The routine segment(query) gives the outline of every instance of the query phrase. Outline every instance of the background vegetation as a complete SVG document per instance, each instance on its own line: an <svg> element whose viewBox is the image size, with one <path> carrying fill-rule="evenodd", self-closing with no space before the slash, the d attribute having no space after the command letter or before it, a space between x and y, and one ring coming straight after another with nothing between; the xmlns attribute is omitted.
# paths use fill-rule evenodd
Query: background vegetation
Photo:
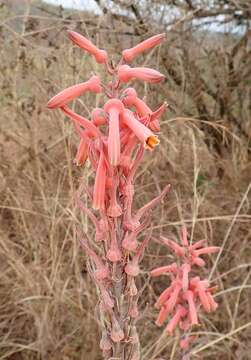
<svg viewBox="0 0 251 360"><path fill-rule="evenodd" d="M210 263L212 282L218 284L216 298L219 303L219 311L203 318L203 326L194 331L202 335L191 351L191 359L250 360L251 332L251 204L251 159L250 155L251 121L251 34L250 25L251 13L249 0L230 1L211 1L209 6L206 1L145 1L144 8L136 2L122 1L110 1L108 5L96 0L102 15L96 16L90 13L50 6L38 1L12 0L0 0L0 96L1 111L0 136L0 359L20 360L101 359L97 340L99 336L95 312L96 297L95 290L86 270L85 256L75 238L74 226L78 221L87 229L87 220L78 213L73 200L73 194L82 180L88 181L90 174L88 166L85 170L74 167L72 160L76 151L77 139L69 122L58 111L50 112L46 109L47 100L61 89L88 78L90 72L103 71L88 56L73 46L67 38L65 30L70 27L92 39L101 47L106 48L116 61L121 50L159 32L167 31L167 40L161 48L144 57L144 65L157 67L168 77L160 87L136 85L142 96L152 92L148 99L154 109L163 101L168 101L169 108L162 122L161 145L156 152L147 155L137 179L137 207L157 194L167 182L173 186L163 206L154 213L154 238L163 233L177 239L178 225L186 223L194 239L207 238L209 243L222 246L222 253ZM139 324L144 360L179 359L176 337L169 338L153 324L156 314L153 305L156 297L165 285L164 280L150 281L147 272L154 267L172 260L170 255L157 243L152 242L146 253L138 286L144 288L140 301L141 314ZM103 99L86 96L74 104L76 110L85 114ZM216 33L202 26L202 21L208 24L224 23L238 32Z"/></svg>

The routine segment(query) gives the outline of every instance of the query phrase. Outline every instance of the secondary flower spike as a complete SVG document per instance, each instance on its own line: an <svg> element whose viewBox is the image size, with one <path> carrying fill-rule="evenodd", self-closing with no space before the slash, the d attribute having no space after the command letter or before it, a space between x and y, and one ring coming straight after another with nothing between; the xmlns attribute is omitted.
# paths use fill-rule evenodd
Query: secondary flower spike
<svg viewBox="0 0 251 360"><path fill-rule="evenodd" d="M202 260L204 266L204 262L199 256L216 252L219 250L219 247L202 247L206 241L199 241L189 245L187 229L183 225L181 232L181 245L162 236L161 241L164 245L171 249L177 257L181 259L181 265L175 263L157 268L151 271L151 276L154 277L162 275L167 275L171 278L170 286L164 290L157 300L156 304L156 308L160 309L156 324L160 327L168 318L169 320L166 330L171 336L175 328L179 326L181 331L185 334L191 327L199 324L198 312L201 304L206 312L216 311L217 305L212 295L213 289L209 287L209 281L205 280L201 280L199 276L193 276L194 267L199 266L198 259ZM185 341L182 339L180 343L181 348L188 348L190 341Z"/></svg>
<svg viewBox="0 0 251 360"><path fill-rule="evenodd" d="M147 51L154 47L158 45L164 40L165 36L165 34L163 33L151 37L140 43L132 48L128 49L126 49L122 52L123 58L126 62L130 62L134 60L137 56L141 54L142 52Z"/></svg>
<svg viewBox="0 0 251 360"><path fill-rule="evenodd" d="M108 56L106 51L98 48L89 40L85 38L85 37L78 33L70 30L68 30L68 33L69 37L72 41L74 43L81 48L89 53L94 56L98 64L99 63L106 63L108 60Z"/></svg>

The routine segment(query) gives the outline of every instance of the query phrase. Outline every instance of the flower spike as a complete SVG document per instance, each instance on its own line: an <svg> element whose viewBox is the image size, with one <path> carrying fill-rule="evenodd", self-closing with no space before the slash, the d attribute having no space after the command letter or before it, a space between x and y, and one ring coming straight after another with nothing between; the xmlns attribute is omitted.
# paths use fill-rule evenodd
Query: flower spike
<svg viewBox="0 0 251 360"><path fill-rule="evenodd" d="M161 193L135 212L133 205L136 173L147 150L153 150L160 142L156 134L160 129L159 119L167 107L166 102L153 112L147 103L145 97L140 97L133 87L124 88L124 83L137 79L153 84L161 81L166 77L158 71L145 67L131 67L125 63L129 63L142 53L151 49L160 44L164 39L164 34L158 34L129 49L124 50L119 65L108 61L107 52L99 48L83 36L71 30L67 32L72 42L93 56L98 63L106 65L106 72L113 77L104 85L98 76L94 75L87 81L69 87L53 97L47 104L50 109L61 109L63 113L71 119L76 132L80 139L75 162L77 166L83 165L88 158L89 162L87 170L88 186L82 183L76 197L76 202L79 208L91 222L91 227L94 231L92 244L85 236L79 235L81 244L92 263L86 267L99 293L98 322L101 326L102 334L100 345L104 359L121 358L122 354L127 354L131 360L140 360L140 344L135 324L140 312L138 301L143 290L138 292L136 278L140 272L140 263L145 249L151 237L150 223L152 210L159 205L169 191L170 185L165 186ZM159 327L167 321L166 332L171 336L177 326L183 334L180 345L183 350L187 350L194 337L188 334L191 328L199 323L199 311L204 309L208 313L216 310L217 306L213 296L215 287L210 286L209 281L198 276L199 268L206 265L204 255L216 253L220 249L215 246L206 246L204 239L193 244L188 239L187 228L183 227L181 233L181 239L178 243L161 235L160 241L179 259L170 264L164 264L151 271L151 277L164 276L169 283L156 300L155 306L159 311L156 323ZM87 113L92 115L90 120L69 108L69 103L86 92L103 95L97 97L97 107ZM86 205L81 197L83 188L95 212ZM146 235L141 242L141 235L146 229ZM79 102L76 106L84 105ZM108 99L103 101L104 95Z"/></svg>
<svg viewBox="0 0 251 360"><path fill-rule="evenodd" d="M173 316L165 329L171 336L175 328L178 324L180 328L184 333L185 338L179 342L182 349L187 349L194 338L188 337L186 333L191 327L199 324L198 310L201 304L206 312L215 311L218 305L212 297L213 288L209 288L209 280L201 280L199 276L195 276L191 275L195 266L202 266L206 263L198 256L216 252L220 248L214 246L208 247L202 247L206 240L201 240L193 244L189 244L187 229L184 225L181 230L181 246L173 241L161 236L162 243L172 250L178 256L182 263L179 265L176 263L156 268L150 272L152 277L163 275L167 275L171 278L171 283L169 287L163 291L157 300L155 308L160 309L156 322L157 326L161 326L169 316Z"/></svg>

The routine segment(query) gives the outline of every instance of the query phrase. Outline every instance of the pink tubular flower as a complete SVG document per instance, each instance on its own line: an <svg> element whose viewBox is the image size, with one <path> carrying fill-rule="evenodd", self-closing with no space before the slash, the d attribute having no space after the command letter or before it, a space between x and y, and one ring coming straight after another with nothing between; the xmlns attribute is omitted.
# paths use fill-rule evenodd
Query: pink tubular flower
<svg viewBox="0 0 251 360"><path fill-rule="evenodd" d="M97 170L96 175L93 193L93 208L96 209L104 209L105 207L105 193L106 173L106 168L105 164L103 151L101 151L100 157Z"/></svg>
<svg viewBox="0 0 251 360"><path fill-rule="evenodd" d="M164 75L157 71L150 68L142 67L137 67L133 68L127 65L120 65L118 69L118 76L120 81L123 82L127 83L128 82L134 78L142 80L151 83L158 83L162 81L165 77Z"/></svg>
<svg viewBox="0 0 251 360"><path fill-rule="evenodd" d="M172 335L175 328L178 324L180 322L181 318L185 316L187 312L187 310L183 307L179 305L178 304L177 310L175 314L168 324L166 328L166 331L171 335Z"/></svg>
<svg viewBox="0 0 251 360"><path fill-rule="evenodd" d="M85 139L82 138L78 147L77 153L74 162L75 160L76 165L79 166L84 165L88 157L88 144L87 144Z"/></svg>
<svg viewBox="0 0 251 360"><path fill-rule="evenodd" d="M85 118L79 115L66 106L62 106L61 109L64 113L72 119L75 124L80 125L90 132L86 133L86 136L90 137L94 137L94 138L102 136L98 128L91 122Z"/></svg>
<svg viewBox="0 0 251 360"><path fill-rule="evenodd" d="M211 310L210 301L209 303L208 295L206 289L207 286L201 281L199 277L194 277L196 278L191 279L191 284L193 287L193 291L196 291L199 297L201 303L205 310L205 311L209 313Z"/></svg>
<svg viewBox="0 0 251 360"><path fill-rule="evenodd" d="M173 286L172 291L169 296L167 301L163 304L159 313L159 315L156 321L156 325L159 326L160 326L163 324L167 317L173 310L177 304L178 302L178 298L181 288L180 284L179 283L175 283Z"/></svg>
<svg viewBox="0 0 251 360"><path fill-rule="evenodd" d="M112 99L107 101L104 107L104 110L108 113L109 117L109 124L108 147L108 154L111 165L116 166L118 165L120 158L120 139L119 122L119 118L120 114L124 111L124 106L122 102L120 100L116 99Z"/></svg>
<svg viewBox="0 0 251 360"><path fill-rule="evenodd" d="M88 81L75 85L63 90L52 98L48 103L47 106L50 109L60 108L77 97L84 93L88 91L96 93L98 93L102 92L102 88L100 84L100 80L98 76L92 76Z"/></svg>
<svg viewBox="0 0 251 360"><path fill-rule="evenodd" d="M177 265L178 264L174 263L173 264L160 267L157 268L151 271L150 274L153 277L160 276L160 275L168 273L176 273L177 271Z"/></svg>
<svg viewBox="0 0 251 360"><path fill-rule="evenodd" d="M133 105L136 109L136 111L139 117L149 117L149 128L153 131L158 132L156 131L160 131L159 119L163 114L167 108L167 104L165 103L160 106L157 110L153 111L151 110L145 102L138 97L136 92L134 88L128 88L124 91L122 100L124 104L124 105L132 107Z"/></svg>
<svg viewBox="0 0 251 360"><path fill-rule="evenodd" d="M152 150L156 147L155 146L159 144L159 141L157 136L152 133L149 129L138 121L130 110L125 110L123 114L123 121L135 134L142 143L143 143L145 148Z"/></svg>
<svg viewBox="0 0 251 360"><path fill-rule="evenodd" d="M155 305L155 306L158 310L168 299L173 290L174 284L170 284L172 285L170 286L162 292L157 301Z"/></svg>
<svg viewBox="0 0 251 360"><path fill-rule="evenodd" d="M189 273L191 270L191 265L186 263L184 263L181 268L182 276L182 285L183 291L187 291L188 290L189 282Z"/></svg>
<svg viewBox="0 0 251 360"><path fill-rule="evenodd" d="M125 97L123 99L123 103L127 106L135 106L137 112L139 116L146 116L152 114L152 110L146 105L144 101L137 97L137 94L134 88L127 88L124 93Z"/></svg>
<svg viewBox="0 0 251 360"><path fill-rule="evenodd" d="M125 49L122 53L123 58L126 62L130 62L140 54L145 51L147 51L154 47L158 45L164 40L165 36L165 34L163 33L151 37L151 38L145 40L134 47L129 49Z"/></svg>
<svg viewBox="0 0 251 360"><path fill-rule="evenodd" d="M164 237L165 236L161 236L161 240L164 244L170 248L179 256L184 256L185 254L185 250L179 245L173 241Z"/></svg>
<svg viewBox="0 0 251 360"><path fill-rule="evenodd" d="M106 63L108 59L108 56L106 51L98 48L90 41L80 34L76 32L69 30L68 29L68 34L71 40L78 46L89 53L94 56L98 64L99 63Z"/></svg>
<svg viewBox="0 0 251 360"><path fill-rule="evenodd" d="M196 308L194 300L194 295L193 291L189 290L183 294L183 298L187 301L189 309L189 313L191 325L197 325L198 323L197 311Z"/></svg>

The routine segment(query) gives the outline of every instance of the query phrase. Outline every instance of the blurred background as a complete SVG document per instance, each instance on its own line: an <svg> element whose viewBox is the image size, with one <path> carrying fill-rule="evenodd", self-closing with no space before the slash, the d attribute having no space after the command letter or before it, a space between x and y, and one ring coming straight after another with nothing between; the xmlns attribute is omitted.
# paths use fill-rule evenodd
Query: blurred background
<svg viewBox="0 0 251 360"><path fill-rule="evenodd" d="M0 0L0 101L1 106L0 139L0 359L21 360L96 360L101 359L98 343L99 334L95 304L97 300L94 287L87 273L85 255L80 248L74 234L74 225L79 223L92 234L93 230L76 208L72 197L82 180L87 181L91 175L89 167L77 168L73 163L78 141L70 124L59 111L49 111L46 107L48 100L63 88L88 79L91 73L98 73L105 79L104 67L96 65L88 55L72 45L66 34L68 28L79 32L107 50L114 61L118 61L120 52L157 33L167 32L166 42L159 48L139 58L135 63L155 68L166 75L166 81L160 85L134 84L141 96L145 96L153 110L165 100L170 106L162 119L160 136L161 144L155 152L147 154L137 177L135 209L159 193L167 182L173 186L164 203L153 214L154 237L163 234L177 240L179 225L185 222L194 240L206 238L209 244L222 246L223 251L220 257L213 256L201 276L211 276L212 283L219 285L215 298L219 304L219 310L209 316L201 315L203 325L193 332L201 335L191 348L191 359L250 360L251 335L251 103L251 0L198 0L80 1ZM154 325L156 311L153 306L157 296L167 284L165 279L150 280L147 272L156 266L172 262L172 255L153 241L146 252L138 284L144 291L139 302L141 313L138 324L142 346L142 360L180 360L177 337L170 338ZM93 106L102 105L103 98L86 95L73 105L78 112L88 116Z"/></svg>

